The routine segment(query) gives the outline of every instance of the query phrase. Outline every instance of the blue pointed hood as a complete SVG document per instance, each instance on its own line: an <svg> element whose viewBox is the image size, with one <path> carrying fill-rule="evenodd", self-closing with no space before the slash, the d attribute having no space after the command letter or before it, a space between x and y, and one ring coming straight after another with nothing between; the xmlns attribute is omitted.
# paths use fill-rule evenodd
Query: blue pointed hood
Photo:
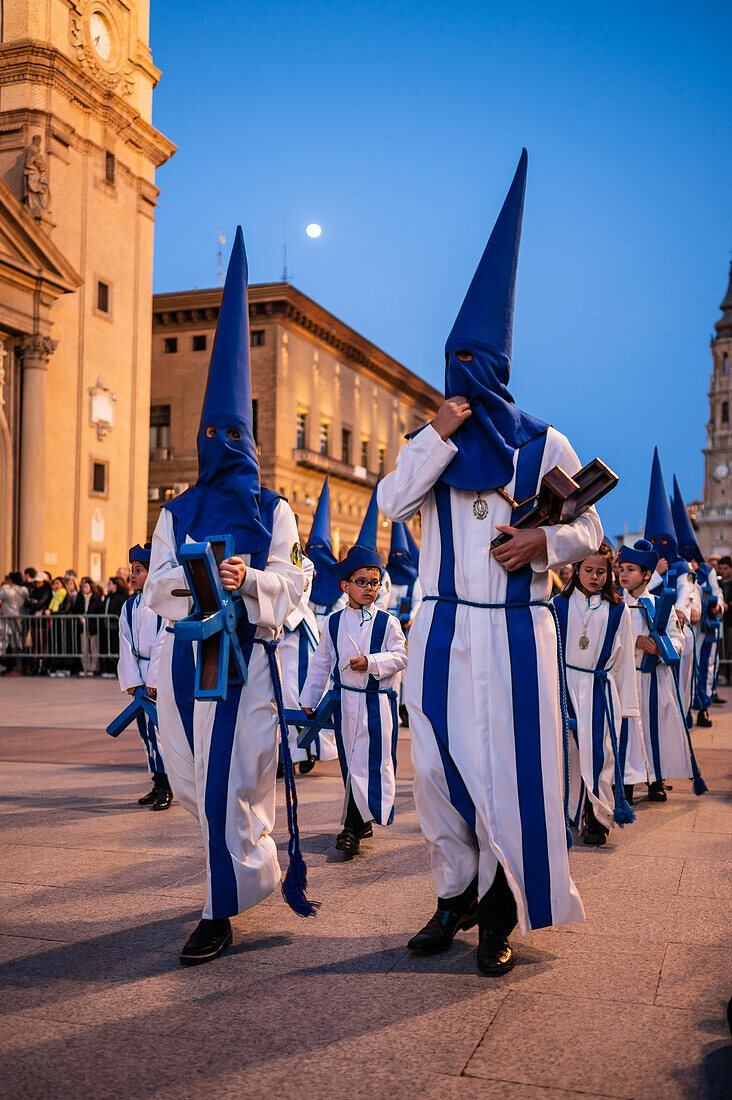
<svg viewBox="0 0 732 1100"><path fill-rule="evenodd" d="M175 500L165 505L179 520L185 532L195 540L201 540L210 535L230 533L234 538L235 552L239 554L257 553L268 549L270 537L260 515L260 482L252 424L247 287L247 263L242 230L238 226L229 263L209 369L198 437L199 472L196 484Z"/></svg>
<svg viewBox="0 0 732 1100"><path fill-rule="evenodd" d="M332 550L330 519L329 484L326 475L318 502L314 513L312 526L306 548L306 553L316 567L312 588L311 600L315 605L328 607L341 597L339 579L336 571L337 561Z"/></svg>
<svg viewBox="0 0 732 1100"><path fill-rule="evenodd" d="M673 492L671 500L671 510L678 546L678 552L687 562L693 559L700 563L705 562L699 546L696 535L691 524L681 492L676 478L674 475L673 486Z"/></svg>
<svg viewBox="0 0 732 1100"><path fill-rule="evenodd" d="M378 482L373 491L355 545L368 548L377 552L378 516L379 512L377 498Z"/></svg>
<svg viewBox="0 0 732 1100"><path fill-rule="evenodd" d="M412 559L418 567L419 565L419 548L414 539L408 526L405 523L405 528L407 543Z"/></svg>
<svg viewBox="0 0 732 1100"><path fill-rule="evenodd" d="M418 563L412 555L407 525L403 522L392 522L390 551L387 566L389 576L393 583L399 585L410 585L415 581L418 575Z"/></svg>
<svg viewBox="0 0 732 1100"><path fill-rule="evenodd" d="M509 191L446 344L445 392L447 397L463 395L471 401L472 415L451 438L459 449L440 479L455 488L473 491L486 491L507 485L513 477L514 450L548 429L547 424L517 409L508 388L511 364L514 299L527 167L527 154L524 148Z"/></svg>
<svg viewBox="0 0 732 1100"><path fill-rule="evenodd" d="M665 485L657 447L654 451L645 527L645 538L650 541L659 556L666 558L671 566L678 558L678 549L675 529Z"/></svg>

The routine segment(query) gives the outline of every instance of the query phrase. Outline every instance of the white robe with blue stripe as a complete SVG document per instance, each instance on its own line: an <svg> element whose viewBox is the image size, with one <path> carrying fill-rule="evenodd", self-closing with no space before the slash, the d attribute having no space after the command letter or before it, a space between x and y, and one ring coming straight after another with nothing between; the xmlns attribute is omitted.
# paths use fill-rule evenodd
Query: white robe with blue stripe
<svg viewBox="0 0 732 1100"><path fill-rule="evenodd" d="M124 603L119 619L120 637L118 668L118 678L122 692L141 685L157 688L158 664L167 622L151 610L143 601L142 593L137 593ZM160 748L158 734L155 726L147 716L138 715L137 724L146 754L150 774L165 772L165 766Z"/></svg>
<svg viewBox="0 0 732 1100"><path fill-rule="evenodd" d="M417 810L430 853L437 895L448 898L460 894L478 873L480 896L490 888L500 861L516 901L520 930L584 920L583 907L569 872L563 797L564 773L557 637L552 611L545 607L488 609L453 602L456 598L482 604L525 604L532 600L548 601L552 587L548 569L589 556L602 541L602 527L594 508L570 524L546 527L547 553L523 569L509 575L489 551L497 526L511 522L511 507L497 492L484 493L489 515L481 522L472 512L476 493L452 489L437 480L457 450L429 425L402 447L395 470L379 484L379 507L393 521L407 521L420 510L422 527L419 568L425 600L410 632L410 663L406 681L406 702L410 713ZM542 475L558 463L571 475L581 466L566 438L550 427L546 433L515 452L513 480L505 489L518 500L535 493Z"/></svg>
<svg viewBox="0 0 732 1100"><path fill-rule="evenodd" d="M685 721L685 715L682 711L672 669L659 662L653 673L640 672L643 653L634 647L641 716L641 724L648 770L648 783L673 778L692 778L692 773ZM623 598L631 610L633 639L649 633L646 617L638 605L638 599L645 595L655 604L657 597L645 590L634 595L626 591ZM684 639L675 614L671 615L667 629L668 635L676 652L682 654Z"/></svg>
<svg viewBox="0 0 732 1100"><path fill-rule="evenodd" d="M568 599L558 595L554 601L559 615L563 638L566 675L572 713L577 722L576 734L570 733L570 812L575 824L579 824L585 793L591 802L597 819L608 829L614 825L614 799L612 787L615 780L615 758L609 724L612 720L617 745L619 741L623 718L640 718L636 679L631 614L624 604L612 605L600 594L588 597L576 587ZM586 649L580 648L579 641L584 634L589 643Z"/></svg>
<svg viewBox="0 0 732 1100"><path fill-rule="evenodd" d="M320 634L316 617L309 602L314 572L313 562L304 555L302 562L304 585L302 598L298 606L286 620L284 626L284 634L278 646L278 654L282 671L283 700L285 709L299 709L299 697L306 680L310 661L318 646ZM331 760L337 757L334 733L323 729L316 737L311 746L312 755L319 760ZM303 761L307 759L307 751L297 746L298 726L288 726L290 748L293 761Z"/></svg>
<svg viewBox="0 0 732 1100"><path fill-rule="evenodd" d="M391 824L393 817L396 782L396 755L398 728L396 705L396 690L399 674L407 665L405 640L398 619L374 605L370 609L356 610L348 606L329 617L318 648L311 662L307 680L301 695L302 706L316 707L331 679L342 684L340 707L335 716L336 736L345 788L343 821L350 791L362 818L383 825ZM369 659L367 672L354 672L348 665L351 658L364 655Z"/></svg>
<svg viewBox="0 0 732 1100"><path fill-rule="evenodd" d="M202 917L218 919L231 916L257 904L275 890L281 878L276 845L271 835L275 817L275 788L278 753L278 722L268 656L262 645L250 642L241 645L249 668L245 686L229 684L226 702L193 699L194 646L174 642L172 633L166 633L160 659L158 679L158 706L162 747L173 794L200 823L207 865L207 891ZM293 549L299 542L295 518L287 502L278 498L266 513L272 531L269 550L252 561L249 555L242 555L248 569L240 593L254 637L274 641L303 595L303 575L299 564L293 564ZM172 595L172 590L189 587L177 554L178 542L193 541L179 528L171 513L163 507L153 536L150 567L144 599L153 610L174 622L184 618L192 611L192 600Z"/></svg>

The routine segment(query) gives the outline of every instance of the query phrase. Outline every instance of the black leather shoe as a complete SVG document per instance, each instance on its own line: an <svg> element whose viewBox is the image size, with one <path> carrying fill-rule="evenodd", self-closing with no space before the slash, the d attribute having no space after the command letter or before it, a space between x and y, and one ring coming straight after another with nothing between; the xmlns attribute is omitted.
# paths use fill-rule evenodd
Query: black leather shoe
<svg viewBox="0 0 732 1100"><path fill-rule="evenodd" d="M707 708L699 711L697 716L696 723L697 727L704 728L710 728L713 724L709 716Z"/></svg>
<svg viewBox="0 0 732 1100"><path fill-rule="evenodd" d="M158 788L155 793L155 798L152 807L152 811L160 811L168 809L173 801L173 796L172 791L168 788Z"/></svg>
<svg viewBox="0 0 732 1100"><path fill-rule="evenodd" d="M157 793L157 789L154 785L150 792L137 800L138 805L144 806L153 804L155 800Z"/></svg>
<svg viewBox="0 0 732 1100"><path fill-rule="evenodd" d="M713 705L723 705L726 703L726 699L722 698L715 694L714 698L712 700Z"/></svg>
<svg viewBox="0 0 732 1100"><path fill-rule="evenodd" d="M634 784L625 784L623 789L626 801L631 807L634 803Z"/></svg>
<svg viewBox="0 0 732 1100"><path fill-rule="evenodd" d="M584 843L593 846L599 846L605 844L609 833L609 830L599 822L594 813L591 802L587 798L583 812L581 826L581 835Z"/></svg>
<svg viewBox="0 0 732 1100"><path fill-rule="evenodd" d="M405 728L409 728L409 715L408 710L405 704L400 704L399 709L399 714L401 725Z"/></svg>
<svg viewBox="0 0 732 1100"><path fill-rule="evenodd" d="M373 831L372 822L367 822L369 823L364 824L360 832L360 839L365 839L373 837Z"/></svg>
<svg viewBox="0 0 732 1100"><path fill-rule="evenodd" d="M345 826L335 841L335 848L340 851L349 859L358 854L360 846L360 836L354 829L349 826Z"/></svg>
<svg viewBox="0 0 732 1100"><path fill-rule="evenodd" d="M498 976L508 972L515 966L515 956L507 938L482 927L479 931L479 943L477 953L477 966L481 972L489 975Z"/></svg>
<svg viewBox="0 0 732 1100"><path fill-rule="evenodd" d="M663 780L659 780L648 784L648 801L653 802L663 802L667 801L667 795L665 785Z"/></svg>
<svg viewBox="0 0 732 1100"><path fill-rule="evenodd" d="M310 757L303 761L299 762L298 769L300 775L305 775L311 772L315 766L316 762L314 758Z"/></svg>
<svg viewBox="0 0 732 1100"><path fill-rule="evenodd" d="M228 918L218 920L203 918L182 948L179 957L180 965L189 966L197 965L212 961L220 955L232 942L232 929Z"/></svg>
<svg viewBox="0 0 732 1100"><path fill-rule="evenodd" d="M434 954L447 950L451 945L458 930L469 929L477 924L478 903L476 898L463 910L458 912L448 909L438 908L432 917L423 928L410 939L407 945L408 949L423 954Z"/></svg>

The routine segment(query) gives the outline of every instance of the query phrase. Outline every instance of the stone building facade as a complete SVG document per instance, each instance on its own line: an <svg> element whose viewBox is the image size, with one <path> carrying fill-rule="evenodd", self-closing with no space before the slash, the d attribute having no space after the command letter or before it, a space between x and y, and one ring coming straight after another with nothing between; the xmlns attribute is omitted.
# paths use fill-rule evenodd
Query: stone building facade
<svg viewBox="0 0 732 1100"><path fill-rule="evenodd" d="M146 520L153 238L156 201L155 170L173 154L175 146L151 125L152 92L160 76L148 49L149 0L3 0L0 49L0 570L31 565L55 573L69 566L99 579L125 562L128 546L143 536Z"/></svg>
<svg viewBox="0 0 732 1100"><path fill-rule="evenodd" d="M287 496L301 519L301 535L306 539L325 472L329 474L332 532L336 554L355 540L377 476L391 470L404 435L432 419L443 398L439 392L288 283L252 285L249 289L250 351L255 432L263 483ZM197 476L196 439L210 355L222 293L221 288L157 294L153 302L152 360L148 536L153 530L161 504L184 490ZM391 527L382 519L380 549L387 551Z"/></svg>
<svg viewBox="0 0 732 1100"><path fill-rule="evenodd" d="M723 315L717 322L711 344L713 368L710 378L709 401L709 420L707 426L707 442L704 450L705 466L703 505L695 510L694 519L698 527L700 547L704 554L730 554L732 546L732 285L732 265L726 294L720 306Z"/></svg>

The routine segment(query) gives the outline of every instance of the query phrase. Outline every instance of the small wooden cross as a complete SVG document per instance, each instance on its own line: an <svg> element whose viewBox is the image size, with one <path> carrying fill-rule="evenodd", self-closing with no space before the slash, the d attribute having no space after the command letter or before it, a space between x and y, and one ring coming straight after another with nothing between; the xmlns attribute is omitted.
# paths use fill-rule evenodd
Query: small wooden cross
<svg viewBox="0 0 732 1100"><path fill-rule="evenodd" d="M187 576L190 590L175 590L173 594L192 597L195 606L189 616L173 624L174 635L179 641L196 642L198 646L195 667L194 698L202 700L226 700L228 684L244 684L247 680L247 667L237 634L237 623L244 610L241 597L224 589L219 574L219 565L234 553L234 541L231 535L209 537L203 542L183 544L179 551L179 558Z"/></svg>
<svg viewBox="0 0 732 1100"><path fill-rule="evenodd" d="M135 689L133 700L124 709L106 728L106 733L113 737L117 737L140 715L150 720L157 729L158 725L156 703L150 698L144 685L138 685Z"/></svg>
<svg viewBox="0 0 732 1100"><path fill-rule="evenodd" d="M300 749L308 749L322 729L334 730L333 714L336 707L340 702L340 691L331 688L325 695L316 709L315 715L311 718L303 710L284 710L284 717L287 724L302 727L302 731L298 737L297 744Z"/></svg>
<svg viewBox="0 0 732 1100"><path fill-rule="evenodd" d="M643 610L649 630L649 636L656 644L658 651L658 655L644 653L640 667L642 672L647 673L652 672L657 666L660 660L664 665L674 668L679 662L680 658L673 645L668 634L668 623L675 604L676 596L672 589L664 587L654 606L653 601L647 597L641 597L638 601L638 606Z"/></svg>

